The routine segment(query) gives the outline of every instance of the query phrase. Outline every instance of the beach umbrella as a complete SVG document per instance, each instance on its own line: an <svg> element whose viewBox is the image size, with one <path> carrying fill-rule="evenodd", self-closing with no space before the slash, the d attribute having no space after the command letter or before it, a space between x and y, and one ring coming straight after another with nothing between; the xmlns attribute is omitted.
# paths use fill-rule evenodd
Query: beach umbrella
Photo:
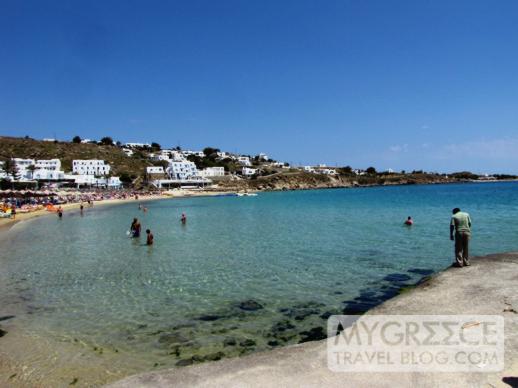
<svg viewBox="0 0 518 388"><path fill-rule="evenodd" d="M3 198L20 198L24 195L21 194L21 192L13 190L6 190L1 193Z"/></svg>

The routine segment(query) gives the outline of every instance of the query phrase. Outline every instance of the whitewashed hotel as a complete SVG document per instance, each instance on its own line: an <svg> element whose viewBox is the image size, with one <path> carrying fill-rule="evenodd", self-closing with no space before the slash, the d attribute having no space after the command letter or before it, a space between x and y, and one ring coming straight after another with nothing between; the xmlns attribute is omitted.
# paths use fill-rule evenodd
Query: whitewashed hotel
<svg viewBox="0 0 518 388"><path fill-rule="evenodd" d="M198 171L194 162L186 161L170 161L169 166L166 171L172 180L186 180L195 178L199 176Z"/></svg>
<svg viewBox="0 0 518 388"><path fill-rule="evenodd" d="M73 173L80 175L91 175L104 176L109 174L111 169L110 165L105 163L104 160L73 160L72 167Z"/></svg>
<svg viewBox="0 0 518 388"><path fill-rule="evenodd" d="M57 180L64 179L64 173L61 169L61 163L59 159L40 160L17 158L12 158L13 161L17 169L20 181L31 180Z"/></svg>

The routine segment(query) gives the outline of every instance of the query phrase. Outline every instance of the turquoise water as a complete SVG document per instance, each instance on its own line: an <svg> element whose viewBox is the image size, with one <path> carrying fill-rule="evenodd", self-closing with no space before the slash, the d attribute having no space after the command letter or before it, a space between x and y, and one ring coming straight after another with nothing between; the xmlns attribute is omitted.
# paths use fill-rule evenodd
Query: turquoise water
<svg viewBox="0 0 518 388"><path fill-rule="evenodd" d="M328 313L358 313L396 294L399 288L417 282L424 276L447 267L453 260L453 246L449 239L450 210L457 205L471 214L474 225L471 251L473 255L518 250L518 183L486 183L479 184L410 186L262 193L255 197L231 197L176 199L147 202L148 214L140 213L136 203L87 209L83 217L76 212L66 213L62 219L45 217L18 224L2 236L0 266L0 315L16 315L10 322L37 337L77 343L77 352L85 350L111 352L114 362L122 364L130 357L141 361L136 369L186 364L246 353L321 338ZM133 217L140 218L144 230L150 227L155 237L154 247L143 246L145 240L128 239L126 233ZM403 226L403 222L411 214L416 224L410 228ZM184 227L179 221L182 212L187 213L188 221Z"/></svg>

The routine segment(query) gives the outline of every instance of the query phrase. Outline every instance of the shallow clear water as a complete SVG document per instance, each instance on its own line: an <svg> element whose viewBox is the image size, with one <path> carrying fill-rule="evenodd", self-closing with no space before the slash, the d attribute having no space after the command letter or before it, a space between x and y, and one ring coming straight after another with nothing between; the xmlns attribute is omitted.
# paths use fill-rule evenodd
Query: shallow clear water
<svg viewBox="0 0 518 388"><path fill-rule="evenodd" d="M148 369L154 365L167 366L223 357L319 338L325 323L325 313L360 312L396 294L399 288L419 281L423 276L444 268L452 262L452 244L449 240L450 209L457 206L471 213L474 225L471 253L477 255L518 249L518 183L485 183L478 184L410 186L262 193L255 197L232 197L177 199L147 202L148 214L140 213L136 203L86 210L85 215L66 213L62 219L45 217L18 224L1 237L0 276L0 316L16 313L10 324L21 326L33 336L77 343L78 351L104 349L114 354L114 362L123 364L128 357L142 361L137 369ZM154 247L144 247L145 237L140 240L129 239L126 234L133 217L140 218L144 230L150 227L155 237ZM416 220L413 228L404 227L403 222L409 214ZM188 215L187 225L181 225L179 219L182 212ZM259 304L243 305L239 303L251 300Z"/></svg>

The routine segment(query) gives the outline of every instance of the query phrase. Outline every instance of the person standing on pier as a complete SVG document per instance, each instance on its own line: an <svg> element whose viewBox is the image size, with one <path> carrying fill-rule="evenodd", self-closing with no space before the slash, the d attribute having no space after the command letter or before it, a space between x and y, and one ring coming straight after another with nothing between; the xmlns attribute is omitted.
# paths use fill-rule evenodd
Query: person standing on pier
<svg viewBox="0 0 518 388"><path fill-rule="evenodd" d="M452 211L453 215L451 219L450 228L450 239L455 241L455 255L456 265L459 267L468 266L470 265L469 258L469 241L471 237L471 219L469 214L460 210L460 208L454 208Z"/></svg>

